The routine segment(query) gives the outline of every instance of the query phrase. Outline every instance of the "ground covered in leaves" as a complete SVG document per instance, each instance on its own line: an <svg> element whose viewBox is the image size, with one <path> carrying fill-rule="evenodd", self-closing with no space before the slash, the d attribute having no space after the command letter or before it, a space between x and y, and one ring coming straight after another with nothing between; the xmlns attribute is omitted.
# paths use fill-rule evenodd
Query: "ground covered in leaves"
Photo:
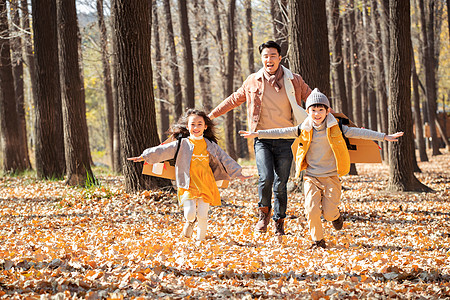
<svg viewBox="0 0 450 300"><path fill-rule="evenodd" d="M174 195L166 192L149 191L138 194L125 194L121 177L100 176L101 186L89 189L67 188L62 181L38 181L31 177L4 177L0 179L0 299L57 299L80 298L97 299L116 298L131 299L165 297L169 299L235 298L239 299L294 298L330 299L357 298L381 299L390 298L413 299L450 298L450 154L448 153L419 164L422 174L416 174L421 182L434 189L435 193L389 193L385 191L388 178L388 167L381 164L357 164L359 176L344 176L343 181L344 190L340 208L345 217L344 229L336 233L329 222L324 222L328 249L308 250L311 243L303 213L303 195L297 190L289 194L288 215L286 222L286 236L279 240L273 236L273 221L267 234L254 234L252 229L256 221L257 176L245 182L234 181L229 189L222 191L222 206L211 208L207 239L201 242L181 237L183 217ZM246 173L256 173L254 168L246 167Z"/></svg>

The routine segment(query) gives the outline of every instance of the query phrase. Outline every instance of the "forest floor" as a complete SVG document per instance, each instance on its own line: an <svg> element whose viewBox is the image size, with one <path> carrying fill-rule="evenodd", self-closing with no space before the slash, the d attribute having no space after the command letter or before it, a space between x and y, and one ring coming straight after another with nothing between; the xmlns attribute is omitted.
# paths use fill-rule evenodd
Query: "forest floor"
<svg viewBox="0 0 450 300"><path fill-rule="evenodd" d="M384 299L388 298L411 299L450 298L450 152L418 164L423 172L415 174L421 182L434 189L434 193L391 193L386 191L389 168L382 164L357 164L359 176L343 176L343 193L340 207L345 217L344 229L336 232L328 221L323 223L326 233L327 249L308 249L311 244L303 211L303 195L297 190L289 194L286 235L279 239L273 236L273 221L266 234L254 234L253 227L256 222L257 190L257 176L247 181L233 181L230 188L222 191L222 206L211 208L207 238L201 242L181 237L183 216L174 194L159 191L148 191L137 194L124 193L123 176L99 176L101 186L88 189L66 187L63 181L37 181L33 175L17 177L4 176L0 180L0 299L143 299L147 298L188 299L226 298L245 299L304 299ZM257 174L254 166L246 166L245 174Z"/></svg>

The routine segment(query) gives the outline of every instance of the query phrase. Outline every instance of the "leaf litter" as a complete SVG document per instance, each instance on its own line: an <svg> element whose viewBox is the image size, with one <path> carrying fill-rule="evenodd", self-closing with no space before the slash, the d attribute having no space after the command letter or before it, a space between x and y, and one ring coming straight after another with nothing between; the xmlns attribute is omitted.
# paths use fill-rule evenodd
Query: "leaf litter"
<svg viewBox="0 0 450 300"><path fill-rule="evenodd" d="M39 181L29 177L4 177L0 179L0 299L144 299L149 298L188 299L225 298L246 299L293 299L297 298L322 299L362 298L369 299L397 298L402 299L433 299L450 297L450 214L449 210L450 190L450 153L430 158L430 162L418 163L423 173L415 173L419 180L434 189L435 193L391 193L386 191L389 168L382 164L357 164L358 176L346 176L341 179L344 186L340 208L345 218L343 230L335 232L329 222L323 222L328 249L309 250L311 243L303 210L303 196L298 188L289 194L286 228L287 235L280 239L273 236L274 225L272 221L266 234L253 233L253 227L257 219L257 176L247 181L233 181L230 188L221 191L223 206L210 208L207 239L201 242L181 237L183 214L173 193L161 191L147 191L130 195L124 191L123 178L119 176L103 176L99 178L102 186L88 189L67 188L62 181ZM245 174L256 174L256 167L245 167Z"/></svg>

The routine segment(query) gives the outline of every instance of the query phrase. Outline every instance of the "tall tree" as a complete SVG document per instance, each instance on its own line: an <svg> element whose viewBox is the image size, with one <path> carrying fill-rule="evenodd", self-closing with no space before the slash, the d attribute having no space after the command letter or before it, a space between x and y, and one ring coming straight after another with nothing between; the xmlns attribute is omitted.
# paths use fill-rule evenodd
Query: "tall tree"
<svg viewBox="0 0 450 300"><path fill-rule="evenodd" d="M73 186L83 186L95 183L96 180L90 166L90 154L87 123L86 116L85 98L79 63L78 26L76 11L75 0L57 0L58 46L59 62L63 119L64 129L65 152L67 173L67 180L66 184Z"/></svg>
<svg viewBox="0 0 450 300"><path fill-rule="evenodd" d="M103 0L97 0L96 3L99 30L101 36L100 41L102 61L103 77L105 95L107 120L108 121L109 149L111 157L111 165L113 165L115 161L114 158L114 107L112 89L111 69L109 60L108 41L108 36L104 17L103 8ZM114 171L117 168L113 166Z"/></svg>
<svg viewBox="0 0 450 300"><path fill-rule="evenodd" d="M280 45L281 49L282 63L285 67L289 68L289 62L287 57L289 46L288 23L287 0L270 0L270 12L272 17L273 27L273 32L274 40Z"/></svg>
<svg viewBox="0 0 450 300"><path fill-rule="evenodd" d="M21 0L21 4L20 9L22 13L21 24L21 28L23 28L25 32L23 32L24 50L24 58L29 74L32 92L32 100L34 106L37 98L36 75L34 56L33 48L33 44L30 32L31 32L28 5L28 0Z"/></svg>
<svg viewBox="0 0 450 300"><path fill-rule="evenodd" d="M350 39L349 43L351 54L350 58L350 62L352 78L352 110L353 108L352 116L355 123L359 126L363 125L362 115L361 100L361 79L359 59L359 45L358 41L356 37L356 14L355 9L351 0L349 3L349 16L350 28L349 35Z"/></svg>
<svg viewBox="0 0 450 300"><path fill-rule="evenodd" d="M371 37L372 45L373 43L372 59L375 71L373 84L376 92L376 98L379 116L379 127L383 133L388 131L388 106L387 91L384 79L384 66L382 57L381 34L381 30L379 24L379 16L377 6L377 0L371 0L370 20L372 33ZM382 149L383 159L387 162L388 150L388 142L384 141Z"/></svg>
<svg viewBox="0 0 450 300"><path fill-rule="evenodd" d="M178 0L179 4L179 15L181 31L181 35L184 51L183 50L184 72L184 78L185 86L184 84L185 98L186 108L194 108L195 106L194 71L193 58L191 41L191 37L189 25L188 12L186 0Z"/></svg>
<svg viewBox="0 0 450 300"><path fill-rule="evenodd" d="M414 175L413 154L414 150L413 143L411 103L411 49L410 18L410 0L398 0L389 2L389 8L391 24L390 35L391 54L390 61L390 87L389 132L405 131L404 135L398 142L390 144L391 153L389 159L390 170L389 174L388 189L395 191L431 191L428 187L422 184Z"/></svg>
<svg viewBox="0 0 450 300"><path fill-rule="evenodd" d="M413 106L414 110L413 110L415 130L415 138L418 150L419 150L419 155L420 161L425 162L423 161L428 161L428 156L426 152L426 146L423 133L423 125L420 108L419 82L419 78L418 77L416 68L415 63L413 48L411 46L412 70L413 97Z"/></svg>
<svg viewBox="0 0 450 300"><path fill-rule="evenodd" d="M290 51L289 56L291 69L296 73L301 74L306 83L312 87L317 86L317 66L315 48L310 46L314 44L313 20L310 1L303 1L289 0L289 17L290 21L289 26L289 37Z"/></svg>
<svg viewBox="0 0 450 300"><path fill-rule="evenodd" d="M167 34L167 43L169 52L170 60L170 67L172 75L172 80L174 96L174 111L177 118L181 116L183 112L182 103L182 91L180 81L179 69L178 65L177 56L174 38L174 32L173 28L171 11L170 6L170 0L163 0L164 13L165 17Z"/></svg>
<svg viewBox="0 0 450 300"><path fill-rule="evenodd" d="M246 22L247 42L247 46L248 68L248 74L255 72L254 46L253 35L253 28L252 13L252 9L251 0L245 0L244 4L245 8L246 16Z"/></svg>
<svg viewBox="0 0 450 300"><path fill-rule="evenodd" d="M437 131L435 123L437 110L437 102L436 87L434 55L434 30L433 28L434 0L431 0L429 4L429 18L425 18L425 5L423 0L419 0L419 9L421 24L422 37L424 48L423 50L424 54L424 58L426 90L426 95L428 111L428 123L430 130L432 149L432 155L437 155L441 154L439 150L439 141L437 135Z"/></svg>
<svg viewBox="0 0 450 300"><path fill-rule="evenodd" d="M196 39L197 45L198 75L201 93L202 105L202 109L208 112L212 110L212 100L211 91L210 76L211 78L209 55L209 47L206 46L208 42L208 26L210 15L209 17L206 9L205 0L194 0L194 9L199 13L195 14L198 25L198 31Z"/></svg>
<svg viewBox="0 0 450 300"><path fill-rule="evenodd" d="M332 60L333 72L335 85L335 105L334 110L348 114L347 96L344 78L344 69L342 49L342 21L340 17L339 0L328 0L329 14L331 21L332 26L330 29L330 42L332 53Z"/></svg>
<svg viewBox="0 0 450 300"><path fill-rule="evenodd" d="M120 134L122 148L123 170L125 178L125 186L127 191L136 191L170 185L170 181L164 179L142 175L142 166L125 160L129 157L142 153L142 148L154 146L160 143L157 131L155 107L152 80L151 49L151 35L150 20L151 2L145 1L113 0L114 19L113 21L117 39L118 77Z"/></svg>
<svg viewBox="0 0 450 300"><path fill-rule="evenodd" d="M24 155L20 137L18 117L16 106L16 100L15 96L13 75L11 63L10 42L6 0L0 0L0 118L3 159L3 170L6 172L23 172L28 167L24 159Z"/></svg>
<svg viewBox="0 0 450 300"><path fill-rule="evenodd" d="M326 0L312 0L311 3L313 13L312 15L313 19L314 33L314 52L316 53L317 73L316 85L320 90L322 92L326 95L331 96L330 75L330 50L328 38L327 16L326 7Z"/></svg>
<svg viewBox="0 0 450 300"><path fill-rule="evenodd" d="M66 167L64 144L64 137L62 113L62 107L60 91L59 70L58 47L56 16L56 0L33 0L32 3L34 50L36 70L36 91L37 97L35 103L35 114L36 112L35 128L36 132L35 137L35 157L37 176L42 179L49 178L61 178L64 176Z"/></svg>
<svg viewBox="0 0 450 300"><path fill-rule="evenodd" d="M169 129L170 124L169 119L169 106L167 101L168 97L168 89L163 76L162 62L163 58L161 52L161 46L159 30L159 20L158 7L156 1L157 0L153 0L152 5L152 12L153 16L152 23L153 35L153 39L155 47L156 80L157 88L157 97L159 98L160 116L160 123L159 130L162 141L167 138L167 132Z"/></svg>
<svg viewBox="0 0 450 300"><path fill-rule="evenodd" d="M18 0L10 0L11 22L11 31L13 34L11 41L11 48L12 66L14 82L14 86L18 119L18 127L20 143L22 149L19 151L25 155L23 158L27 169L31 169L31 165L28 152L27 133L24 92L24 77L23 79L24 72L22 44L22 39L20 15L20 6Z"/></svg>
<svg viewBox="0 0 450 300"><path fill-rule="evenodd" d="M111 37L112 49L111 58L112 80L112 85L113 107L114 116L113 149L114 154L113 157L113 168L116 173L122 173L123 166L122 163L121 144L120 139L119 110L118 80L118 70L119 70L117 54L117 36L114 30L111 30ZM113 4L111 6L111 10L110 27L113 28L112 23L115 18L114 16L115 12Z"/></svg>
<svg viewBox="0 0 450 300"><path fill-rule="evenodd" d="M233 93L234 87L234 75L235 53L235 41L236 43L235 26L236 0L229 0L227 23L228 35L228 52L226 74L226 92L224 96L225 97ZM227 152L233 159L237 160L237 155L235 149L235 144L234 139L235 135L234 124L234 114L233 110L226 113L225 131L226 139L226 148Z"/></svg>

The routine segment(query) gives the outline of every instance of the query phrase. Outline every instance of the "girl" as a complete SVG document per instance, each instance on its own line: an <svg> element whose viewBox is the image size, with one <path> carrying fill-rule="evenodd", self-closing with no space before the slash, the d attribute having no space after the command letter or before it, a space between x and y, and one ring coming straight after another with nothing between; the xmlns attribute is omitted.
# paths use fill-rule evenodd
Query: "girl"
<svg viewBox="0 0 450 300"><path fill-rule="evenodd" d="M172 128L170 132L174 138L181 133L183 137L180 142L180 147L175 164L176 182L178 189L178 202L183 205L186 222L183 229L183 234L186 238L192 236L195 221L197 221L197 240L204 240L206 235L209 205L221 205L220 195L215 181L226 180L237 177L241 179L246 179L252 177L241 175L242 167L222 150L217 144L217 138L214 132L214 124L203 111L189 109ZM146 149L139 157L131 157L127 159L136 162L145 161L150 164L156 163L174 158L178 141Z"/></svg>

